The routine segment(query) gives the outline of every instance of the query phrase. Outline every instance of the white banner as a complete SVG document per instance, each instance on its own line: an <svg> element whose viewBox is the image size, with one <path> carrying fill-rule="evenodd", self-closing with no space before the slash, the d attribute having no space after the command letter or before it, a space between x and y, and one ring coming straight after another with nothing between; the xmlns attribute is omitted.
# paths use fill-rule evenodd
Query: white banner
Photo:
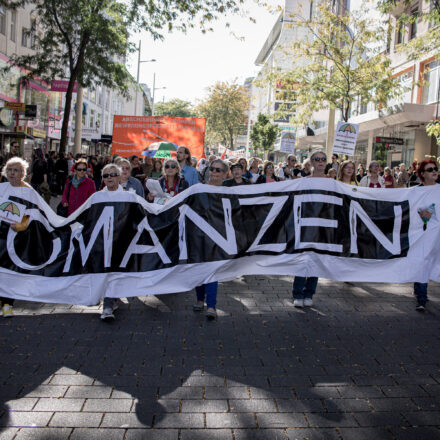
<svg viewBox="0 0 440 440"><path fill-rule="evenodd" d="M189 291L196 286L209 282L230 280L242 275L283 275L314 276L343 281L391 282L440 281L439 234L440 186L405 189L374 189L353 187L330 179L310 178L274 183L227 188L198 184L179 194L163 206L152 204L130 192L97 192L77 211L68 218L58 217L37 193L29 188L15 188L8 184L0 184L0 198L25 205L31 223L26 231L16 233L7 223L0 222L0 296L45 302L80 304L96 304L101 297L124 297ZM435 211L425 230L418 211L435 204Z"/></svg>

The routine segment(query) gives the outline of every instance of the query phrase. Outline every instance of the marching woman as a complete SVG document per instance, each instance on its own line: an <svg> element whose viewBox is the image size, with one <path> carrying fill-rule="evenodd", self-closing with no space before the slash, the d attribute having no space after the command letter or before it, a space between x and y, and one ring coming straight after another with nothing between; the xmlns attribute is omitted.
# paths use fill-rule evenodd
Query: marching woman
<svg viewBox="0 0 440 440"><path fill-rule="evenodd" d="M7 161L2 171L2 176L6 178L10 185L14 187L23 187L32 188L24 180L28 167L28 163L19 157L13 157ZM6 297L0 297L0 304L3 317L12 317L14 300ZM19 232L26 230L29 224L29 216L25 215L20 223L13 224L11 227L14 231Z"/></svg>
<svg viewBox="0 0 440 440"><path fill-rule="evenodd" d="M203 311L205 302L205 298L207 307L206 316L208 320L215 320L217 317L216 307L218 286L218 281L208 283L196 287L196 291L197 301L193 308L194 311L199 312ZM208 185L221 186L223 181L224 181L228 172L228 166L222 159L216 159L210 164Z"/></svg>
<svg viewBox="0 0 440 440"><path fill-rule="evenodd" d="M179 163L176 159L165 159L163 167L163 175L158 181L163 191L168 194L172 197L190 187L188 183L181 174L181 169ZM146 187L147 201L152 202L154 201L154 195L149 192Z"/></svg>
<svg viewBox="0 0 440 440"><path fill-rule="evenodd" d="M385 181L383 177L379 175L379 163L374 160L369 163L368 169L368 174L361 179L360 184L361 187L380 188L385 187Z"/></svg>
<svg viewBox="0 0 440 440"><path fill-rule="evenodd" d="M65 186L61 203L68 208L68 215L72 214L77 209L96 191L95 181L86 176L88 166L85 159L80 159L74 163L74 172L73 177L68 179Z"/></svg>
<svg viewBox="0 0 440 440"><path fill-rule="evenodd" d="M421 162L419 165L417 172L419 178L422 183L418 186L428 186L437 185L436 181L439 177L438 168L438 164L432 158ZM417 300L416 311L424 312L426 307L428 283L424 283L414 282L414 294ZM427 208L418 212L424 223L424 229L432 215L434 210L434 206L432 209Z"/></svg>
<svg viewBox="0 0 440 440"><path fill-rule="evenodd" d="M337 180L341 182L349 185L358 186L358 183L356 179L355 171L356 167L354 162L350 160L349 160L342 162L339 167Z"/></svg>
<svg viewBox="0 0 440 440"><path fill-rule="evenodd" d="M263 174L259 176L256 182L258 184L262 183L279 182L280 178L279 177L275 175L275 167L273 162L269 161L265 163L263 170Z"/></svg>
<svg viewBox="0 0 440 440"><path fill-rule="evenodd" d="M294 301L294 306L299 308L306 307L311 307L313 304L313 296L316 291L318 281L318 277L305 277L295 276L293 284L292 294ZM325 172L327 159L325 153L317 150L310 158L312 165L312 174L307 178L313 178L318 177L323 178L327 178Z"/></svg>
<svg viewBox="0 0 440 440"><path fill-rule="evenodd" d="M223 186L232 187L232 186L247 185L251 184L251 183L243 174L243 168L241 164L241 159L238 163L234 163L230 165L230 169L232 176L232 178L224 180L222 184Z"/></svg>
<svg viewBox="0 0 440 440"><path fill-rule="evenodd" d="M131 171L132 169L129 160L123 158L118 161L118 165L120 166L122 171L120 183L122 187L125 191L130 191L134 192L141 197L144 198L144 190L140 181L136 178L131 176Z"/></svg>

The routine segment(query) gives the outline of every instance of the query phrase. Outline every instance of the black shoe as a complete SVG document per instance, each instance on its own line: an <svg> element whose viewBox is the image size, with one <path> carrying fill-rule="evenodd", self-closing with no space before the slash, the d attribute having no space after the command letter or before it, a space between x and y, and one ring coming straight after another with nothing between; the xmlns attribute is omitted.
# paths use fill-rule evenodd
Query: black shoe
<svg viewBox="0 0 440 440"><path fill-rule="evenodd" d="M426 303L425 301L418 301L416 308L416 311L423 312L425 311L425 307Z"/></svg>

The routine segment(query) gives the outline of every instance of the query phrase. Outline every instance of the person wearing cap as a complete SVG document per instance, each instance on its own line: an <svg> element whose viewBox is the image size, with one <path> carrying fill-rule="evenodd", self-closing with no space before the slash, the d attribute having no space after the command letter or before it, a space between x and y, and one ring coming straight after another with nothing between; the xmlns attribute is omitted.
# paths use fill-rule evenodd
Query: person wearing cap
<svg viewBox="0 0 440 440"><path fill-rule="evenodd" d="M243 169L242 165L239 161L238 163L234 163L230 165L230 171L232 175L232 178L224 180L222 184L222 186L233 187L231 186L248 185L252 183L247 179L248 178L243 177Z"/></svg>

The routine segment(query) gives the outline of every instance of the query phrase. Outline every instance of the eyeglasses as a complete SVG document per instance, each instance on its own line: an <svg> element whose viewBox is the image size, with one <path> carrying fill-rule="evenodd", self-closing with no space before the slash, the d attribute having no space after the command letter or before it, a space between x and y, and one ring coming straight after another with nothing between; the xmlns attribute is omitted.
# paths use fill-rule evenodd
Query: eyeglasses
<svg viewBox="0 0 440 440"><path fill-rule="evenodd" d="M171 168L172 169L174 169L178 167L174 164L172 164L168 165L168 164L163 168L167 169Z"/></svg>
<svg viewBox="0 0 440 440"><path fill-rule="evenodd" d="M105 173L107 174L103 174L102 176L104 179L106 178L113 177L111 178L116 177L120 175L116 173Z"/></svg>
<svg viewBox="0 0 440 440"><path fill-rule="evenodd" d="M321 162L326 162L327 158L326 160L326 157L316 157L312 159L313 161L318 162L323 161Z"/></svg>
<svg viewBox="0 0 440 440"><path fill-rule="evenodd" d="M272 169L275 168L271 165L269 165L265 168L268 169Z"/></svg>
<svg viewBox="0 0 440 440"><path fill-rule="evenodd" d="M225 171L221 168L217 167L211 167L209 168L210 172L214 172L214 171L218 173L221 173Z"/></svg>
<svg viewBox="0 0 440 440"><path fill-rule="evenodd" d="M426 172L430 172L428 173L434 172L438 172L438 167L429 167L431 168L427 168L423 171Z"/></svg>
<svg viewBox="0 0 440 440"><path fill-rule="evenodd" d="M77 171L82 172L86 172L87 170L87 168L76 168Z"/></svg>

